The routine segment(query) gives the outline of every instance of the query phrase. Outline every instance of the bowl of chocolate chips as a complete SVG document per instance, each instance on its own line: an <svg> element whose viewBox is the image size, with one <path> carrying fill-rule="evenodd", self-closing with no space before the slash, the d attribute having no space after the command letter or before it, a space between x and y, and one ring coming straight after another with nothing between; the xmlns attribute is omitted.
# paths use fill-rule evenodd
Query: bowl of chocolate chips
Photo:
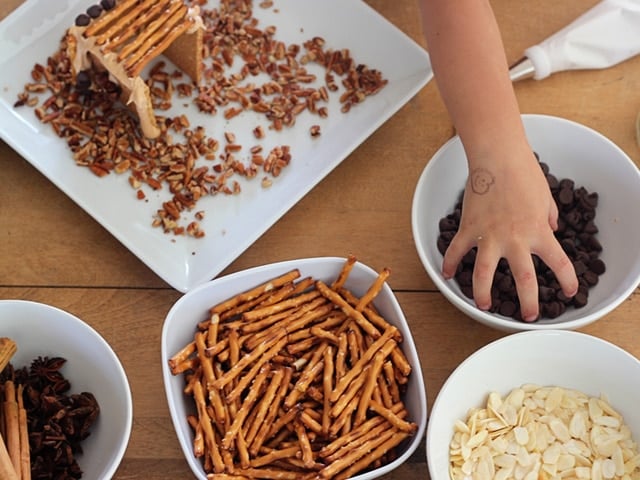
<svg viewBox="0 0 640 480"><path fill-rule="evenodd" d="M526 134L544 172L559 210L559 227L554 234L572 262L579 281L579 292L569 299L562 292L553 272L536 255L532 255L538 281L540 314L536 321L526 322L520 317L519 303L508 262L503 258L499 263L493 280L491 309L483 311L476 307L472 292L472 275L475 259L475 247L466 255L453 279L445 279L441 272L443 256L459 225L462 196L467 177L467 161L459 137L454 137L444 144L429 161L418 181L412 203L412 230L417 252L430 278L445 297L466 315L486 325L506 332L552 329L577 329L596 321L612 311L632 293L640 282L640 229L636 207L640 202L640 170L623 150L599 132L571 120L547 115L523 114Z"/></svg>

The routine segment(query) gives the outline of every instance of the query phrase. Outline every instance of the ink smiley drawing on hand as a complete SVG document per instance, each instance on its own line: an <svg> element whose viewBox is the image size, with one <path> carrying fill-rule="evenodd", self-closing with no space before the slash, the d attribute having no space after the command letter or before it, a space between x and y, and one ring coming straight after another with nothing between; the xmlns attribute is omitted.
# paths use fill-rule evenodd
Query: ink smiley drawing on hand
<svg viewBox="0 0 640 480"><path fill-rule="evenodd" d="M492 185L495 183L495 177L487 169L481 168L477 168L472 171L470 177L470 183L472 190L474 193L482 195L487 193Z"/></svg>

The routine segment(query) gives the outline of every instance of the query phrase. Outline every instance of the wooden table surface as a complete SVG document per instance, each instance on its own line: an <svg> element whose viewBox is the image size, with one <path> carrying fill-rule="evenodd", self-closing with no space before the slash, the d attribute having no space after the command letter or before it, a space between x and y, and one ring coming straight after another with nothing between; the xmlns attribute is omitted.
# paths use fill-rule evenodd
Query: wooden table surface
<svg viewBox="0 0 640 480"><path fill-rule="evenodd" d="M162 382L160 358L160 333L166 313L181 294L166 284L107 231L4 142L0 141L0 299L24 299L55 305L83 319L100 332L118 354L129 377L134 403L134 420L130 443L115 478L152 480L192 478L177 441L170 419ZM390 282L411 326L420 356L430 406L451 371L472 352L505 334L480 325L459 313L435 288L418 259L411 232L410 211L416 180L431 156L454 132L433 80L381 127L222 273L230 273L260 264L311 256L344 256L351 253L375 269L391 268ZM558 73L540 82L530 80L515 84L522 112L558 115L595 128L619 145L636 163L640 162L640 150L636 144L634 124L640 105L640 56L606 70ZM517 60L525 48L542 40L594 5L596 0L516 2L509 0L492 0L502 30L509 62ZM615 343L640 357L640 296L637 290L613 312L583 331ZM423 46L417 0L367 0L370 5ZM408 462L385 478L423 479L428 476L423 446ZM0 19L12 11L22 0L0 1Z"/></svg>

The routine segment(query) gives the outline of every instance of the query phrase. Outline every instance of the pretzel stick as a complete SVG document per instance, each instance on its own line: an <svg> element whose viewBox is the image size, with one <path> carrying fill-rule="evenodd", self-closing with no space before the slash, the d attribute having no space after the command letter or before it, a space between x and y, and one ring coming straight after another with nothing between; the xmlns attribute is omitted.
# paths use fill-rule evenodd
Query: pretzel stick
<svg viewBox="0 0 640 480"><path fill-rule="evenodd" d="M279 337L277 336L272 337L269 341L263 342L255 349L241 359L236 363L234 363L232 368L219 378L212 384L212 388L220 389L231 382L234 379L249 365L258 359L269 349L279 342L283 338L283 333Z"/></svg>
<svg viewBox="0 0 640 480"><path fill-rule="evenodd" d="M269 360L275 356L284 346L286 343L286 338L282 338L258 359L254 365L246 375L242 377L233 389L226 397L226 402L232 402L238 400L243 391L246 389L249 384L258 374L263 365L269 365Z"/></svg>
<svg viewBox="0 0 640 480"><path fill-rule="evenodd" d="M353 413L357 407L360 397L360 393L357 388L354 395L347 403L330 427L329 432L330 437L335 437L342 429L344 434L346 434L350 428L345 428L345 425L349 425Z"/></svg>
<svg viewBox="0 0 640 480"><path fill-rule="evenodd" d="M315 363L311 362L307 365L311 367L305 369L299 379L291 390L288 396L285 400L285 408L290 408L297 402L299 397L306 392L309 385L324 369L324 364L321 360Z"/></svg>
<svg viewBox="0 0 640 480"><path fill-rule="evenodd" d="M336 279L331 286L332 289L337 290L342 287L349 275L352 269L356 262L356 257L353 255L349 255L343 265Z"/></svg>
<svg viewBox="0 0 640 480"><path fill-rule="evenodd" d="M264 395L257 406L256 415L245 437L247 443L251 445L260 427L263 423L267 415L269 409L272 405L285 375L285 369L277 369L274 373L266 390Z"/></svg>
<svg viewBox="0 0 640 480"><path fill-rule="evenodd" d="M364 383L370 369L370 365L365 365L361 372L349 386L349 387L337 400L334 404L330 412L331 417L337 418L356 395Z"/></svg>
<svg viewBox="0 0 640 480"><path fill-rule="evenodd" d="M369 419L364 423L353 429L347 434L337 438L322 448L319 453L319 458L329 459L340 449L346 445L349 449L353 445L358 445L363 442L358 440L365 438L367 434L374 435L378 434L377 428L384 429L388 428L388 423L383 417L377 416ZM402 409L402 404L399 404L389 409L403 419L403 413L399 413Z"/></svg>
<svg viewBox="0 0 640 480"><path fill-rule="evenodd" d="M171 370L174 375L178 373L178 366L184 363L196 350L196 346L195 341L192 341L171 357L168 362Z"/></svg>
<svg viewBox="0 0 640 480"><path fill-rule="evenodd" d="M222 392L213 388L208 390L208 398L213 410L213 416L220 431L223 432L228 428L231 408L235 408L235 404L229 405L222 400ZM214 373L217 379L222 373L222 366L219 364L214 364Z"/></svg>
<svg viewBox="0 0 640 480"><path fill-rule="evenodd" d="M409 362L404 354L400 348L395 348L391 353L391 358L393 363L403 377L408 377L411 372L412 368Z"/></svg>
<svg viewBox="0 0 640 480"><path fill-rule="evenodd" d="M279 322L290 322L315 309L326 302L321 298L308 303L264 318L250 323L245 323L241 328L243 333L254 334L250 337L249 348L253 345L260 341L260 339L265 338L272 334L276 329L280 329L282 326Z"/></svg>
<svg viewBox="0 0 640 480"><path fill-rule="evenodd" d="M292 281L300 277L300 273L298 269L294 269L280 276L263 283L260 285L241 294L239 294L227 300L216 305L210 309L211 313L221 313L234 307L240 304L248 301L262 294Z"/></svg>
<svg viewBox="0 0 640 480"><path fill-rule="evenodd" d="M148 62L168 48L174 40L187 30L193 26L194 21L189 19L184 20L187 12L187 7L183 4L180 9L173 13L171 17L162 20L162 28L156 31L154 35L149 38L124 61L124 68L131 77L137 77Z"/></svg>
<svg viewBox="0 0 640 480"><path fill-rule="evenodd" d="M294 428L299 441L300 447L302 454L302 459L303 463L306 468L311 468L315 465L315 461L313 453L311 448L311 444L305 428L303 424L299 420L294 423Z"/></svg>
<svg viewBox="0 0 640 480"><path fill-rule="evenodd" d="M390 431L390 424L382 417L373 417L381 420L376 425L369 430L360 433L351 441L347 443L343 443L339 448L334 448L330 454L327 454L323 448L319 453L319 456L327 465L347 455L354 450L360 449L369 441L378 437L384 433ZM357 428L346 434L350 436Z"/></svg>
<svg viewBox="0 0 640 480"><path fill-rule="evenodd" d="M233 422L230 427L226 432L221 444L223 448L229 450L245 419L248 415L260 392L261 387L268 375L270 370L269 364L265 364L261 368L259 373L256 377L247 396L241 406L233 420Z"/></svg>
<svg viewBox="0 0 640 480"><path fill-rule="evenodd" d="M212 427L211 419L207 411L202 384L198 380L194 385L194 399L196 403L196 407L202 428L205 441L212 463L215 473L221 473L225 471L225 466L219 450L218 445L215 439L215 433Z"/></svg>
<svg viewBox="0 0 640 480"><path fill-rule="evenodd" d="M264 420L252 442L249 450L252 455L256 455L267 437L275 418L286 395L289 383L290 383L293 372L291 368L284 368L284 376L270 408Z"/></svg>
<svg viewBox="0 0 640 480"><path fill-rule="evenodd" d="M122 61L138 49L144 46L146 41L156 33L163 25L166 19L171 20L171 18L179 9L181 2L169 2L166 0L156 0L158 4L150 9L142 3L138 8L147 9L137 20L127 27L128 30L135 30L135 25L139 24L142 19L147 20L144 25L144 29L135 36L135 40L123 47L120 51L117 56L118 61ZM97 43L113 38L116 33L111 31L113 27L98 38ZM160 18L153 20L152 12L159 7L163 14ZM182 17L186 14L186 10L182 10ZM124 23L119 22L121 26Z"/></svg>
<svg viewBox="0 0 640 480"><path fill-rule="evenodd" d="M193 446L193 455L197 458L204 456L205 452L204 437L201 424L197 415L193 415L189 414L191 415L187 415L187 421L194 432L194 436L192 444Z"/></svg>
<svg viewBox="0 0 640 480"><path fill-rule="evenodd" d="M320 293L314 290L310 292L298 295L264 307L251 310L243 313L242 318L248 322L252 322L260 319L306 303L320 296Z"/></svg>
<svg viewBox="0 0 640 480"><path fill-rule="evenodd" d="M196 350L204 378L206 388L210 389L216 379L214 372L212 359L205 354L206 348L205 342L206 342L206 332L198 332L195 336Z"/></svg>
<svg viewBox="0 0 640 480"><path fill-rule="evenodd" d="M393 401L390 394L388 386L385 379L383 375L378 377L378 389L380 393L380 402L387 408L391 408Z"/></svg>
<svg viewBox="0 0 640 480"><path fill-rule="evenodd" d="M136 4L138 0L125 0L116 5L112 10L96 19L87 27L83 33L85 37L93 36L103 28L117 18L132 6Z"/></svg>
<svg viewBox="0 0 640 480"><path fill-rule="evenodd" d="M369 407L374 389L377 383L377 379L380 373L385 358L384 350L380 350L375 354L371 368L366 380L354 419L354 425L358 426L359 424L363 423L366 418L367 411ZM394 339L387 341L395 343Z"/></svg>
<svg viewBox="0 0 640 480"><path fill-rule="evenodd" d="M339 380L331 395L331 401L335 402L343 391L347 388L348 384L357 376L358 376L366 364L371 361L376 352L386 344L387 340L391 338L393 335L395 327L390 327L365 351L363 355L349 371L343 376Z"/></svg>
<svg viewBox="0 0 640 480"><path fill-rule="evenodd" d="M342 332L339 337L338 349L336 355L335 367L336 377L336 382L340 380L344 376L346 372L346 355L348 343L347 334Z"/></svg>
<svg viewBox="0 0 640 480"><path fill-rule="evenodd" d="M242 470L242 474L247 475L241 478L248 479L262 479L285 480L299 480L299 474L294 471L289 471L280 469L252 468Z"/></svg>
<svg viewBox="0 0 640 480"><path fill-rule="evenodd" d="M282 334L282 329L286 333L290 334L305 327L310 323L322 317L331 312L334 307L329 304L325 304L313 310L306 312L301 317L285 318L279 325L275 325L271 328L266 330L270 334ZM264 336L260 336L256 335L248 340L246 343L247 348L251 349L255 348L264 341Z"/></svg>
<svg viewBox="0 0 640 480"><path fill-rule="evenodd" d="M139 27L142 20L153 20L145 18L145 13L150 13L153 9L150 10L151 2L141 2L123 15L113 20L106 30L99 34L95 35L95 42L99 45L107 44L103 51L107 52L111 50L111 40L121 34L131 30L135 33L140 33L133 42L126 46L124 50L137 48L142 42L146 32L137 32L136 27ZM167 7L168 0L159 0L160 12ZM123 57L118 56L116 60L121 61Z"/></svg>
<svg viewBox="0 0 640 480"><path fill-rule="evenodd" d="M393 436L394 432L389 430L383 432L376 437L368 441L360 448L351 450L348 454L332 462L319 472L319 478L328 479L334 477L335 475L355 462L372 450L381 445Z"/></svg>
<svg viewBox="0 0 640 480"><path fill-rule="evenodd" d="M249 301L243 303L222 313L221 318L225 320L228 320L235 317L242 317L242 314L249 310L250 310L259 305L263 306L271 305L291 296L296 289L295 285L291 282L266 292ZM237 322L242 327L249 326L245 320L241 320Z"/></svg>
<svg viewBox="0 0 640 480"><path fill-rule="evenodd" d="M318 280L316 283L316 288L329 300L335 304L345 313L351 318L353 318L360 327L368 334L376 340L380 336L380 332L362 313L354 309L340 294L326 286L322 281Z"/></svg>
<svg viewBox="0 0 640 480"><path fill-rule="evenodd" d="M243 434L241 429L236 436L236 447L239 459L240 459L240 467L243 469L249 468L251 466L250 462L250 458L246 441Z"/></svg>
<svg viewBox="0 0 640 480"><path fill-rule="evenodd" d="M107 53L116 49L135 36L139 33L140 27L149 24L152 19L166 7L165 3L161 2L157 2L152 8L144 12L136 19L120 31L108 36L104 34L97 37L96 42L98 45L102 45L108 41L108 43L102 47L102 52Z"/></svg>
<svg viewBox="0 0 640 480"><path fill-rule="evenodd" d="M414 433L418 426L414 423L408 422L404 420L397 415L390 409L379 403L371 400L369 408L373 411L383 417L395 428L401 431L408 433ZM400 408L403 408L400 402Z"/></svg>
<svg viewBox="0 0 640 480"><path fill-rule="evenodd" d="M268 453L259 457L257 457L251 460L251 467L259 467L271 464L278 460L286 458L294 457L300 453L300 446L292 446L287 448L279 449L268 449Z"/></svg>
<svg viewBox="0 0 640 480"><path fill-rule="evenodd" d="M302 409L302 405L295 405L292 409L288 410L285 414L280 416L270 427L268 432L265 438L269 439L275 435L284 427L292 422L296 417Z"/></svg>
<svg viewBox="0 0 640 480"><path fill-rule="evenodd" d="M372 452L350 466L338 475L332 478L336 480L345 480L352 477L353 475L383 456L391 449L395 447L410 435L406 433L402 432L400 433L396 433L381 444Z"/></svg>
<svg viewBox="0 0 640 480"><path fill-rule="evenodd" d="M365 294L361 298L355 308L357 311L362 312L366 306L370 304L373 300L379 293L390 274L390 270L388 268L384 268L379 274L376 279L371 285Z"/></svg>
<svg viewBox="0 0 640 480"><path fill-rule="evenodd" d="M220 320L220 316L213 312L210 316L207 331L207 347L211 347L217 343L218 341L219 326Z"/></svg>
<svg viewBox="0 0 640 480"><path fill-rule="evenodd" d="M391 397L394 403L400 402L400 391L396 379L395 371L391 362L385 362L383 369Z"/></svg>
<svg viewBox="0 0 640 480"><path fill-rule="evenodd" d="M322 425L313 417L312 413L313 411L309 409L305 409L304 411L300 413L299 419L304 426L311 431L317 434L322 434Z"/></svg>
<svg viewBox="0 0 640 480"><path fill-rule="evenodd" d="M334 349L332 346L328 346L324 353L323 392L324 393L323 400L322 420L321 431L326 437L328 433L331 420L330 411L331 409L330 394L333 388L334 364Z"/></svg>
<svg viewBox="0 0 640 480"><path fill-rule="evenodd" d="M17 350L17 344L11 339L3 336L0 340L0 372L2 372L9 363L11 359Z"/></svg>

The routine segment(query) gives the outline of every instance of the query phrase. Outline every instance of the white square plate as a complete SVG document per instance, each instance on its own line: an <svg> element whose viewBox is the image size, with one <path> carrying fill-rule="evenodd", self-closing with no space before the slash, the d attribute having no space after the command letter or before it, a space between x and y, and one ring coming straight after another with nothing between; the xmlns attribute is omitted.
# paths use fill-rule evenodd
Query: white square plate
<svg viewBox="0 0 640 480"><path fill-rule="evenodd" d="M240 144L249 146L256 143L251 131L259 124L268 132L263 144L266 152L277 145L290 145L293 160L268 189L260 185L261 175L250 181L241 182L243 192L233 196L215 195L200 200L195 209L207 212L201 224L207 235L200 239L168 234L151 226L153 215L170 196L168 189L146 192L148 201L138 201L126 175L112 174L99 179L86 168L77 168L64 140L56 136L48 125L41 124L30 107L13 108L17 96L31 79L30 73L35 63L45 64L48 56L54 53L67 27L73 24L75 16L94 3L89 0L27 0L0 24L0 136L13 148L103 226L159 276L177 290L184 292L216 276L270 227L380 126L416 94L433 77L428 54L410 38L361 0L275 0L273 8L266 9L255 6L254 13L260 27L277 26L276 38L288 44L300 44L316 36L324 37L327 49L348 49L355 61L382 72L389 84L345 115L340 111L339 92L332 95L328 104L329 114L324 120L310 114L301 114L293 127L277 132L268 130L267 119L246 113L225 121L221 113L214 116L200 114L192 103L175 100L173 109L163 115L186 113L192 126L205 125L208 136L222 140L223 132L232 131ZM315 123L320 124L322 133L319 138L311 139L308 128Z"/></svg>

